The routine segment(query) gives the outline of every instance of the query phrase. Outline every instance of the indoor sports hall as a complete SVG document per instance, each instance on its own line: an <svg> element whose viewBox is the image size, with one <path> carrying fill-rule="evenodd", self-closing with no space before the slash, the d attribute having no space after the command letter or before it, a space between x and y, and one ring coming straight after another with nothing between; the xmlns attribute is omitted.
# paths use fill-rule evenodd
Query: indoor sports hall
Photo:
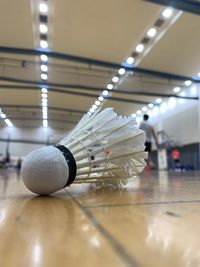
<svg viewBox="0 0 200 267"><path fill-rule="evenodd" d="M0 0L0 267L103 267L196 267L200 266L200 110L200 1L196 0L92 0Z"/></svg>

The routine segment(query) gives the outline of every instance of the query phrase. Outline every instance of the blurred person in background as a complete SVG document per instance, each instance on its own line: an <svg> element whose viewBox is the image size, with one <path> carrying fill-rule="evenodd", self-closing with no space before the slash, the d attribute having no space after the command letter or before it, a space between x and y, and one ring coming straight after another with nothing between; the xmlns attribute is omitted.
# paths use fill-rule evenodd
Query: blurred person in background
<svg viewBox="0 0 200 267"><path fill-rule="evenodd" d="M152 150L152 137L155 141L156 147L159 148L159 146L157 136L153 127L148 121L149 117L149 115L145 114L144 113L143 120L141 123L139 128L144 131L145 131L146 135L145 149L146 153L147 151L148 153L147 165L150 169L152 165L155 165L151 162L150 158L150 154Z"/></svg>

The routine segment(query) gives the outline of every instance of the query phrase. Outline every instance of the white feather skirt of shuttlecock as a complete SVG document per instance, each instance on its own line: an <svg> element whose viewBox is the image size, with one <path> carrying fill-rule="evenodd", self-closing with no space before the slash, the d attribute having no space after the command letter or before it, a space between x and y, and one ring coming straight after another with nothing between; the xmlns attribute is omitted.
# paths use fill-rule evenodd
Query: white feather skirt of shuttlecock
<svg viewBox="0 0 200 267"><path fill-rule="evenodd" d="M58 144L63 145L71 151L76 161L77 167L77 175L74 182L77 183L93 182L98 183L107 183L111 182L117 184L122 183L126 183L126 180L134 176L142 171L146 164L147 153L144 152L145 132L136 127L135 119L131 117L118 116L111 107L98 111L92 115L93 116L85 114L71 133Z"/></svg>

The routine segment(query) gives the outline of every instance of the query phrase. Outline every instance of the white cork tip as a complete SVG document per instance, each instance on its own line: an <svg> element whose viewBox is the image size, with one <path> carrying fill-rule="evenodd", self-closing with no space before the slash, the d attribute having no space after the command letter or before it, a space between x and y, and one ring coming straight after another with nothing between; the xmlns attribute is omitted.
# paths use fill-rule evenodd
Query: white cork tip
<svg viewBox="0 0 200 267"><path fill-rule="evenodd" d="M66 185L68 178L69 174L69 170L67 162L62 153L56 148L52 146L38 149L30 153L24 160L22 166L21 173L23 181L25 185L28 189L34 193L41 195L48 195L53 193L61 189Z"/></svg>

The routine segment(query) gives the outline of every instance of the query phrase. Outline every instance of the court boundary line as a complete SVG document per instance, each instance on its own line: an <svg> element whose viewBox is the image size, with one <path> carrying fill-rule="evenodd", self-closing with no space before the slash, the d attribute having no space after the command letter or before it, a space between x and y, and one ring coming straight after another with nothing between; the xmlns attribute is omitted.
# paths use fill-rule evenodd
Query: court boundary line
<svg viewBox="0 0 200 267"><path fill-rule="evenodd" d="M198 200L190 200L192 201L188 200L189 201L185 200L181 201L183 200L175 201L168 201L156 202L152 202L136 203L131 203L117 204L113 204L97 205L87 205L82 207L87 208L100 208L111 207L115 207L132 206L138 206L153 205L151 206L155 205L159 205L172 204L178 204L195 203L200 203L200 202L199 198Z"/></svg>
<svg viewBox="0 0 200 267"><path fill-rule="evenodd" d="M106 230L89 210L84 206L74 197L72 193L65 189L65 190L71 197L76 204L85 215L95 227L108 242L116 254L117 255L128 265L126 266L135 267L141 267L141 265L135 260L133 256L129 255L129 254L119 242Z"/></svg>

